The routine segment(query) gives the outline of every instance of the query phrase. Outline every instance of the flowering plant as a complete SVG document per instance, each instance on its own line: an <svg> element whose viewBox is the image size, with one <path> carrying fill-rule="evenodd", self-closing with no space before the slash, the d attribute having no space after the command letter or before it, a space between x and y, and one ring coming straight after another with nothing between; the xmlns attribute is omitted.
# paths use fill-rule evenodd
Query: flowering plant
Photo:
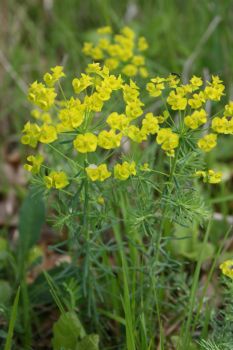
<svg viewBox="0 0 233 350"><path fill-rule="evenodd" d="M104 61L103 66L98 62L88 64L85 72L72 80L73 95L68 97L62 87L62 79L66 77L62 66L56 66L43 76L44 82L33 82L29 88L28 98L34 107L31 114L35 121L26 123L23 129L22 143L37 150L28 157L24 168L33 174L33 184L46 195L52 193L57 214L56 222L58 226L67 228L74 267L78 268L78 277L83 297L87 302L87 313L91 321L98 323L98 306L107 299L109 287L113 295L110 307L116 307L117 290L124 295L123 308L125 313L135 312L131 319L132 325L137 316L136 305L152 300L152 309L146 323L153 340L154 332L151 321L155 309L160 324L157 289L158 276L166 272L166 264L162 261L168 244L165 238L174 235L176 223L189 227L209 217L197 180L201 179L204 183L217 184L223 179L221 172L208 168L204 154L211 152L217 145L219 135L233 134L233 101L227 103L223 109L210 116L204 106L209 100L217 105L224 95L225 86L217 75L205 82L201 77L193 76L187 84L183 84L179 76L170 73L167 77L155 76L140 84L130 78L138 73L146 78L147 74L143 57L135 56L135 36L129 28L124 28L121 34L114 37L114 43L107 37L101 38L97 46L86 42L82 51L94 59ZM161 100L161 110L155 114L149 103L155 99ZM113 270L120 275L123 288L116 289ZM146 40L140 37L136 45L140 52L147 48ZM135 302L130 307L128 290L132 290ZM111 30L107 27L99 31L100 35L110 35ZM133 343L131 331L126 323L126 335ZM132 269L132 280L125 277L130 276L128 268ZM123 232L126 226L130 235ZM140 286L140 294L134 291ZM186 328L190 326L190 315ZM108 313L113 319L115 314ZM148 291L148 285L153 287Z"/></svg>

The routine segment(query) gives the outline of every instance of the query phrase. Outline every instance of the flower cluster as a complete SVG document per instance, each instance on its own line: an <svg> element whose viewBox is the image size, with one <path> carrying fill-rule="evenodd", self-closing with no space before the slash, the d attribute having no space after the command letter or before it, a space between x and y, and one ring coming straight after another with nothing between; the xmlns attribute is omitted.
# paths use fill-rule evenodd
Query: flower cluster
<svg viewBox="0 0 233 350"><path fill-rule="evenodd" d="M151 79L146 88L151 97L158 97L161 95L165 98L167 103L173 111L178 111L179 115L183 115L184 125L187 131L190 129L193 130L201 130L208 122L208 116L206 110L204 109L204 105L208 100L213 101L220 101L225 88L218 76L212 76L211 81L204 86L203 80L199 77L193 76L188 84L181 84L178 75L172 74L166 78L158 77ZM213 132L208 133L198 139L197 144L198 148L204 152L210 152L217 144L218 134L233 134L233 102L228 103L225 107L224 115L214 117L211 122L211 128ZM157 141L159 143L163 143L163 139L167 132L163 130L158 133L162 135L161 142L158 134ZM174 144L177 146L178 139L172 133ZM161 147L169 152L166 152L171 155L172 154L171 149L166 149L166 145Z"/></svg>
<svg viewBox="0 0 233 350"><path fill-rule="evenodd" d="M141 97L139 86L132 80L126 82L120 75L112 74L108 66L102 66L98 63L90 63L86 69L86 73L76 77L72 80L73 96L66 98L59 79L66 77L61 66L54 67L43 76L44 83L33 82L29 88L28 98L35 107L31 114L34 120L26 123L22 131L22 143L35 148L40 144L39 148L47 144L61 155L72 162L72 173L68 174L64 171L56 171L48 166L45 152L45 159L40 155L30 155L27 159L29 164L25 164L25 169L42 177L45 185L48 189L52 188L61 189L69 185L76 176L78 170L82 174L81 178L86 177L92 181L104 181L111 177L125 182L129 177L138 175L142 171L148 171L149 166L143 166L132 161L124 161L123 148L124 143L144 143L143 148L151 142L156 142L169 157L174 157L185 150L183 144L189 145L191 140L193 146L201 152L210 152L217 144L218 134L233 134L233 101L226 104L223 115L208 116L204 105L208 100L219 101L223 94L224 86L218 77L213 76L210 82L204 83L200 77L193 76L188 84L182 84L179 77L173 73L166 77L154 77L144 86L152 98L161 98L165 106L158 115L144 110L144 102ZM201 177L203 181L213 184L221 181L222 174L211 170L205 171L201 170L196 172L196 176ZM117 38L119 46L134 38L134 33L125 27ZM141 50L146 47L146 42L142 38L137 42ZM100 31L100 35L109 33L111 29L107 27ZM112 168L108 169L107 159L115 154L110 163ZM69 156L65 154L68 146ZM117 161L123 158L123 162ZM129 58L133 57L131 52Z"/></svg>
<svg viewBox="0 0 233 350"><path fill-rule="evenodd" d="M145 58L142 52L148 49L148 43L144 37L137 38L133 30L128 27L122 28L120 34L113 35L111 27L105 27L97 29L98 40L96 45L90 42L85 42L83 48L83 53L98 62L103 62L106 67L111 71L117 71L129 77L137 76L138 74L144 78L148 77L148 72L145 63Z"/></svg>

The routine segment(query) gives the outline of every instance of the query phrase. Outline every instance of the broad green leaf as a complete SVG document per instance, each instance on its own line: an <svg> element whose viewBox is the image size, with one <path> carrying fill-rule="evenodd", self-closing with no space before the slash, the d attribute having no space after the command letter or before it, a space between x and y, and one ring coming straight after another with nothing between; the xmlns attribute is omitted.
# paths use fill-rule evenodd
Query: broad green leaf
<svg viewBox="0 0 233 350"><path fill-rule="evenodd" d="M12 292L12 289L10 285L7 281L3 280L0 280L0 305L5 305L9 303Z"/></svg>
<svg viewBox="0 0 233 350"><path fill-rule="evenodd" d="M202 242L199 240L198 235L198 231L194 228L193 227L189 228L183 227L176 225L175 228L175 237L176 239L171 243L170 247L174 254L179 255L194 261L198 260L200 253L202 249ZM213 255L215 250L214 245L209 242L205 244L205 255L202 260L210 259Z"/></svg>
<svg viewBox="0 0 233 350"><path fill-rule="evenodd" d="M0 258L1 268L3 263L4 264L7 260L9 256L8 245L8 243L6 239L1 237L0 238Z"/></svg>
<svg viewBox="0 0 233 350"><path fill-rule="evenodd" d="M28 195L25 199L20 210L19 227L19 246L21 262L27 259L28 252L31 247L39 240L42 227L45 222L45 207L43 199L41 194L35 194L30 191Z"/></svg>
<svg viewBox="0 0 233 350"><path fill-rule="evenodd" d="M77 345L75 349L76 350L99 350L99 336L95 334L92 334L85 336Z"/></svg>
<svg viewBox="0 0 233 350"><path fill-rule="evenodd" d="M79 340L85 337L85 332L77 316L74 312L68 312L61 315L57 322L56 321L53 327L53 337L52 342L53 350L75 350Z"/></svg>
<svg viewBox="0 0 233 350"><path fill-rule="evenodd" d="M0 253L5 251L8 250L8 243L6 239L1 237L0 238Z"/></svg>

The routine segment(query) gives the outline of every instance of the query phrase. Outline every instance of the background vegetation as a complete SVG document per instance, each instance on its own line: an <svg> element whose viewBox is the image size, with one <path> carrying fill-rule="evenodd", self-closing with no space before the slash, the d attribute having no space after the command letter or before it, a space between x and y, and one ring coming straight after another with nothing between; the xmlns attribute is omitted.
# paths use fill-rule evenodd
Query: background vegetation
<svg viewBox="0 0 233 350"><path fill-rule="evenodd" d="M27 179L22 167L26 157L25 150L19 143L21 129L31 110L26 97L28 84L41 77L43 73L56 64L64 64L66 73L71 76L81 72L87 62L81 51L83 41L95 38L97 26L111 25L117 32L123 25L128 25L141 35L145 36L149 42L148 61L152 72L157 76L173 72L181 74L185 82L193 73L207 78L212 74L219 74L226 84L225 102L233 97L233 2L229 0L222 1L144 0L139 1L107 0L42 0L1 0L0 5L1 39L0 46L0 79L1 83L0 98L0 145L1 149L0 158L0 239L7 238L7 247L5 240L0 240L0 279L6 284L1 284L0 297L1 308L0 313L0 336L4 345L11 311L5 305L12 305L24 266L18 267L12 250L18 236L19 208L27 190ZM213 206L215 219L210 236L211 249L216 252L223 241L223 250L222 259L232 255L233 244L228 225L233 225L233 203L232 199L233 177L232 165L233 161L233 138L221 139L220 147L207 158L210 168L222 168L225 180L220 186L209 189L207 196ZM34 348L48 349L52 325L57 318L57 313L48 291L48 283L41 279L31 290L23 289L24 302L22 310L24 327L31 323L27 316L32 307L27 303L28 299L33 305ZM48 225L43 229L40 247L44 250L46 257L43 268L58 268L59 272L53 272L53 276L62 281L65 273L57 267L61 259L69 259L68 255L61 257L57 249L55 254L49 247L58 243L58 233ZM213 314L213 309L206 307L206 318L201 335L206 338L210 324L216 335L212 343L202 343L203 349L217 349L214 342L221 344L225 341L219 334L224 334L226 338L231 336L233 320L231 305L227 325L223 327ZM173 286L176 281L184 298L185 307L177 305L177 310L168 311L175 319L175 314L188 308L188 291L191 284L184 274L170 275ZM194 263L198 254L195 243L191 248L181 244L175 248L180 252L180 264L184 263L184 257L192 261L187 270L191 276L194 272ZM215 295L214 302L216 306L223 305L223 299L230 305L229 296L223 297L216 272L215 280L209 284L209 296ZM22 349L26 350L27 339L31 339L30 328L25 336L22 325L17 324L17 337L22 344ZM176 319L173 323L173 327L165 329L165 336L169 336L180 327L180 321ZM202 266L202 283L209 277L208 272L212 262ZM71 281L64 289L77 297L75 284ZM33 281L38 274L33 270L27 277L25 285ZM25 214L21 212L21 222L26 220L31 203L26 204ZM29 241L27 248L23 241L21 248L26 249L34 243ZM42 305L38 295L38 288L44 299ZM6 252L9 254L7 266L4 265ZM39 206L36 210L43 216L42 210ZM124 326L124 320L114 320L119 322ZM173 347L177 341L173 338ZM180 234L185 237L185 231ZM213 316L214 322L209 321ZM36 346L36 339L40 339ZM226 316L221 314L220 319Z"/></svg>

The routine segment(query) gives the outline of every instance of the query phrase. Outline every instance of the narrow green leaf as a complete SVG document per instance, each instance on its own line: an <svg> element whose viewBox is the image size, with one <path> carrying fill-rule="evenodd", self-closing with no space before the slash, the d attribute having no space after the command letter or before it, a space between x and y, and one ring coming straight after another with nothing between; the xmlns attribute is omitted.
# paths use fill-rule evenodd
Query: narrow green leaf
<svg viewBox="0 0 233 350"><path fill-rule="evenodd" d="M17 314L18 305L20 293L20 288L19 286L14 300L14 301L12 310L11 315L8 332L6 342L4 349L5 350L9 350L11 349L11 345L12 341L14 328L16 320Z"/></svg>

